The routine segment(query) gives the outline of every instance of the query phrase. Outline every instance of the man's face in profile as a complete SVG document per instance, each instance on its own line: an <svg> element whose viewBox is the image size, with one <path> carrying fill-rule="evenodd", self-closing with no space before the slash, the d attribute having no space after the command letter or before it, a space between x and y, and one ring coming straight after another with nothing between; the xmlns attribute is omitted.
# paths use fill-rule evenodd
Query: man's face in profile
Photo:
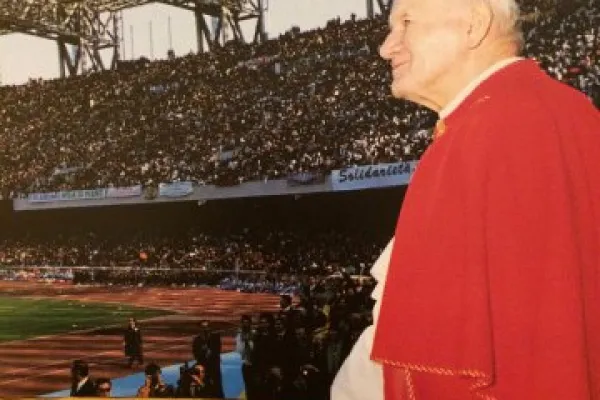
<svg viewBox="0 0 600 400"><path fill-rule="evenodd" d="M203 366L198 365L194 367L193 371L193 375L197 377L199 379L203 381L205 377L205 370Z"/></svg>
<svg viewBox="0 0 600 400"><path fill-rule="evenodd" d="M158 384L160 381L160 379L161 371L157 371L152 374L148 375L149 378L151 383L153 386Z"/></svg>
<svg viewBox="0 0 600 400"><path fill-rule="evenodd" d="M390 31L380 49L381 56L390 62L392 70L392 93L396 98L417 99L424 95L435 94L452 76L452 71L456 69L467 49L466 38L461 32L467 32L468 28L464 4L468 4L466 0L396 0L391 11L389 22Z"/></svg>

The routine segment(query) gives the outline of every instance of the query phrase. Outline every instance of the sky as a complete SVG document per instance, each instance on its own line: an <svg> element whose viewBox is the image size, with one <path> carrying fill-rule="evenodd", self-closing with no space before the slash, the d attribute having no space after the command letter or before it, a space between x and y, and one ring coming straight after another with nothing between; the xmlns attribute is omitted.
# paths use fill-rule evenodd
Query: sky
<svg viewBox="0 0 600 400"><path fill-rule="evenodd" d="M123 11L123 46L121 52L123 59L137 58L144 56L150 59L165 58L170 45L169 41L169 18L171 22L171 38L173 50L178 57L197 50L193 12L162 4L149 4ZM31 78L41 78L50 79L60 76L56 42L22 34L0 35L0 81L3 85L24 83ZM305 30L323 26L328 20L339 16L345 21L353 12L360 18L366 17L367 0L264 0L267 9L265 17L265 27L269 37L275 37L295 25ZM255 26L255 20L241 25L246 37L252 37L250 32Z"/></svg>

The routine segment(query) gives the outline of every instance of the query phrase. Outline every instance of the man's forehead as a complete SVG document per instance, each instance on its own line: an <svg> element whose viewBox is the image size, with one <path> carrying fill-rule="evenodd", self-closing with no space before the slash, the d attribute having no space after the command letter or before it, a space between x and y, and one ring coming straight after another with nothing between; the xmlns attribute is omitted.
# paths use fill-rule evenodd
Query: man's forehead
<svg viewBox="0 0 600 400"><path fill-rule="evenodd" d="M424 7L426 2L431 0L394 0L392 7L389 17L389 25L392 26L397 22L402 20L408 15L413 15L422 13L421 9Z"/></svg>
<svg viewBox="0 0 600 400"><path fill-rule="evenodd" d="M394 0L392 5L391 14L403 14L416 9L426 7L428 2L435 1L437 0Z"/></svg>
<svg viewBox="0 0 600 400"><path fill-rule="evenodd" d="M465 0L394 0L390 15L390 19L393 19L403 15L419 12L420 13L432 13L436 14L448 9L449 8L455 8L465 6Z"/></svg>

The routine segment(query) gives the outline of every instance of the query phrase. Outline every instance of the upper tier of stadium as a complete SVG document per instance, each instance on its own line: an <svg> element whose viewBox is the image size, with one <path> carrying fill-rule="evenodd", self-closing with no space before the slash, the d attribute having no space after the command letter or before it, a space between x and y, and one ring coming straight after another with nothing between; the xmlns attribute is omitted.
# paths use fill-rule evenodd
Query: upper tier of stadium
<svg viewBox="0 0 600 400"><path fill-rule="evenodd" d="M247 181L282 178L291 173L310 171L328 172L345 166L418 159L429 143L427 131L435 121L436 115L408 103L394 100L389 95L390 69L376 53L387 29L384 19L332 21L321 29L301 33L293 31L259 45L229 44L212 52L153 62L142 60L120 64L118 70L51 81L32 81L26 85L0 87L0 189L5 199L33 192L152 184L185 179L200 184L222 183L233 184ZM600 106L600 4L590 0L551 13L539 12L524 24L526 42L525 55L537 59L550 74L582 91Z"/></svg>

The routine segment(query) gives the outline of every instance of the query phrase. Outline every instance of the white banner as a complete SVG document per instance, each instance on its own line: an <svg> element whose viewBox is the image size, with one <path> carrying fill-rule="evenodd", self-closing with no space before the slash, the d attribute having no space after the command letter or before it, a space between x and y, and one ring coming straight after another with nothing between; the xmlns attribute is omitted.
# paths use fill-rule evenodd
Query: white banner
<svg viewBox="0 0 600 400"><path fill-rule="evenodd" d="M76 172L83 168L79 167L63 167L65 168L56 167L55 170L52 175L54 176L71 174Z"/></svg>
<svg viewBox="0 0 600 400"><path fill-rule="evenodd" d="M106 198L106 189L93 189L89 190L82 190L66 191L42 193L33 193L28 195L28 201L32 203L61 202L60 201L90 200L97 200Z"/></svg>
<svg viewBox="0 0 600 400"><path fill-rule="evenodd" d="M187 196L193 193L193 187L192 182L174 182L170 183L159 183L159 196L166 197L182 197Z"/></svg>
<svg viewBox="0 0 600 400"><path fill-rule="evenodd" d="M407 185L409 182L416 168L417 162L413 161L410 162L403 162L386 164L370 165L351 167L340 170L336 170L332 171L332 186L334 191L352 190L383 187Z"/></svg>
<svg viewBox="0 0 600 400"><path fill-rule="evenodd" d="M135 185L137 186L125 187L112 187L107 189L106 198L118 198L137 197L142 195L142 185Z"/></svg>

